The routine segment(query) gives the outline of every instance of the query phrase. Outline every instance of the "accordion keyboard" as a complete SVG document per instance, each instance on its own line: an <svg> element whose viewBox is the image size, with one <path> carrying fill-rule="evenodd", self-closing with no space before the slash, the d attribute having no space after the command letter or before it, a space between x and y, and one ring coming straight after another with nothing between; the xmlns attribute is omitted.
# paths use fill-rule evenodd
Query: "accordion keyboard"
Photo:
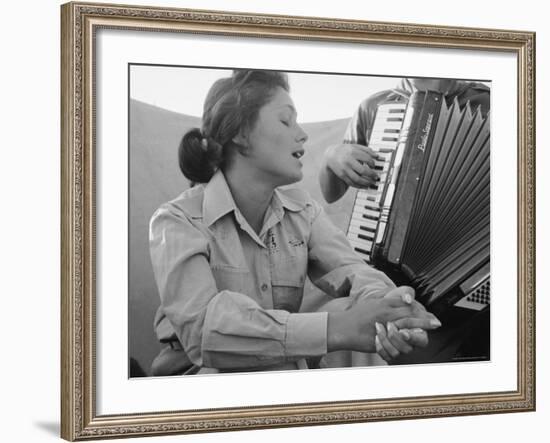
<svg viewBox="0 0 550 443"><path fill-rule="evenodd" d="M372 250L375 243L380 241L380 236L387 221L389 209L388 198L391 199L391 171L394 154L398 147L400 134L404 119L407 103L391 103L379 105L369 140L369 147L377 154L378 158L375 162L375 169L378 173L380 178L378 183L366 189L361 189L357 192L348 230L347 237L355 251L365 260L370 262Z"/></svg>

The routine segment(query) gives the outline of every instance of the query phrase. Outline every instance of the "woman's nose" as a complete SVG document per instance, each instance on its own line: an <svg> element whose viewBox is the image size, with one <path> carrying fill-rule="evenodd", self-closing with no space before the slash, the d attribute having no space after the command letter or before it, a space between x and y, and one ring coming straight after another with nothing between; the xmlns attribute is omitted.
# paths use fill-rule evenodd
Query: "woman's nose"
<svg viewBox="0 0 550 443"><path fill-rule="evenodd" d="M308 137L307 133L304 131L300 125L298 125L298 131L297 140L302 143L304 143L307 141Z"/></svg>

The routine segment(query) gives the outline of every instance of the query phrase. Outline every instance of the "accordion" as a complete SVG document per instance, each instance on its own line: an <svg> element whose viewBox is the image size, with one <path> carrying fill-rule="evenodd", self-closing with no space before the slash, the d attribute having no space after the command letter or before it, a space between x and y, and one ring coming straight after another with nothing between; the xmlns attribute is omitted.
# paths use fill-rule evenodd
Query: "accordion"
<svg viewBox="0 0 550 443"><path fill-rule="evenodd" d="M455 323L465 325L469 314L489 311L490 299L490 125L489 115L483 115L480 108L472 109L469 103L460 108L457 100L448 105L443 94L430 91L414 92L407 103L390 103L379 105L369 140L369 146L378 156L374 166L379 173L380 179L375 186L357 191L347 234L349 240L356 252L372 265L384 271L398 284L406 284L415 288L417 299L443 320L455 318Z"/></svg>

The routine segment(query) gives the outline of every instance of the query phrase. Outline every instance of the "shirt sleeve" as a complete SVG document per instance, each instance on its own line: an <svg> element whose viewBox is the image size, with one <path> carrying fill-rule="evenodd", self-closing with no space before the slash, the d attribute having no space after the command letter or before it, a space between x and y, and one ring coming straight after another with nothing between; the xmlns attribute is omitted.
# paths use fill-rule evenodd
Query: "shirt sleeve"
<svg viewBox="0 0 550 443"><path fill-rule="evenodd" d="M218 289L208 261L209 249L207 236L180 211L172 207L163 206L153 215L150 226L150 251L155 276L161 300L161 308L173 327L178 338L194 365L222 369L234 369L272 366L306 357L324 355L327 351L327 313L309 313L291 314L285 311L264 309L245 294Z"/></svg>
<svg viewBox="0 0 550 443"><path fill-rule="evenodd" d="M312 201L313 218L308 246L309 250L309 258L308 273L311 280L315 285L332 297L340 297L349 296L355 298L373 295L382 296L395 287L394 283L382 272L375 269L367 264L353 250L344 233L333 224L317 202Z"/></svg>
<svg viewBox="0 0 550 443"><path fill-rule="evenodd" d="M344 143L349 143L367 145L370 135L376 112L376 105L372 103L374 99L368 98L361 103L350 120L343 138Z"/></svg>

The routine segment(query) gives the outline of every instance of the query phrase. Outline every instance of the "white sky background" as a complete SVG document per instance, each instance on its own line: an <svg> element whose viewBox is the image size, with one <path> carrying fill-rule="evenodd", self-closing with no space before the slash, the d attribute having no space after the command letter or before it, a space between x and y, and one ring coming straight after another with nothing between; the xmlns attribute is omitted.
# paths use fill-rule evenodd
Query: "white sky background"
<svg viewBox="0 0 550 443"><path fill-rule="evenodd" d="M399 84L401 77L377 77L349 75L289 73L290 92L297 109L299 122L308 122L325 121L351 117L362 100L373 93L392 88ZM204 99L214 80L231 75L231 70L222 70L206 68L196 68L132 65L131 70L130 93L131 98L169 110L201 118Z"/></svg>

